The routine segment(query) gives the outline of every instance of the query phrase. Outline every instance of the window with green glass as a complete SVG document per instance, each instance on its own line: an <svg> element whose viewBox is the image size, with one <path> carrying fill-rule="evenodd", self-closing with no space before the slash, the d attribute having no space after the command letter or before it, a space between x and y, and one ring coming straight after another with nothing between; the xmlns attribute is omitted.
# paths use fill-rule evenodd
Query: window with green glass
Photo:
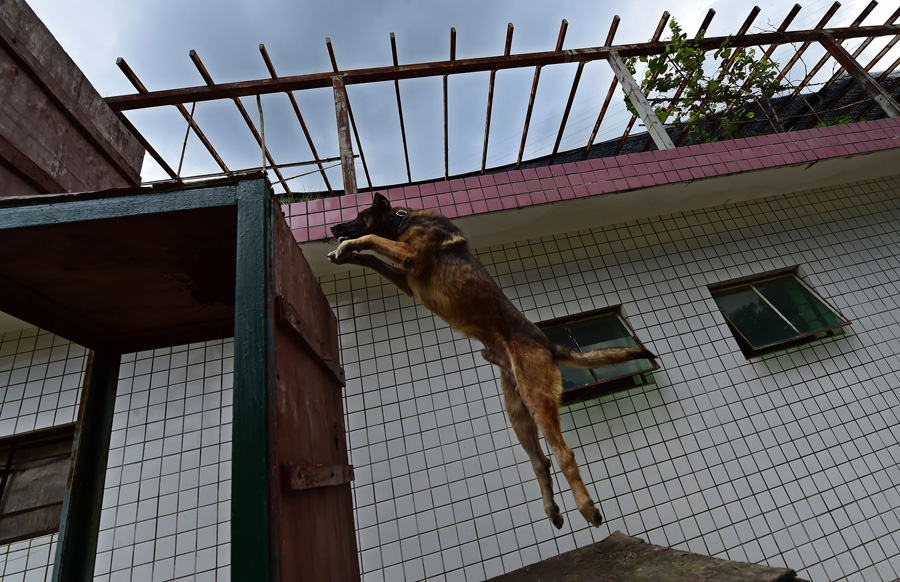
<svg viewBox="0 0 900 582"><path fill-rule="evenodd" d="M784 275L736 284L728 284L711 289L713 297L745 354L752 355L798 342L834 334L850 323L792 273Z"/></svg>
<svg viewBox="0 0 900 582"><path fill-rule="evenodd" d="M552 342L569 347L582 352L612 347L640 347L641 345L630 328L617 311L606 310L545 322L538 325ZM654 361L647 359L639 359L618 364L592 369L582 369L565 366L559 366L563 381L563 400L568 401L591 396L595 396L648 383L648 373L659 368Z"/></svg>

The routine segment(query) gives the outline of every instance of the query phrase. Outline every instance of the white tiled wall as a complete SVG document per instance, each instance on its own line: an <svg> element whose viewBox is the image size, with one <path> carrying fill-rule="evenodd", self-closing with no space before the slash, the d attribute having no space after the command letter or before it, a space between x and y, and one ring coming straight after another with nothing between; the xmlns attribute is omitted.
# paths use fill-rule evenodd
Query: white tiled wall
<svg viewBox="0 0 900 582"><path fill-rule="evenodd" d="M356 269L321 282L338 316L344 369L347 375L346 406L361 565L365 580L481 580L604 538L614 529L659 544L731 559L795 568L802 578L817 580L891 580L900 577L900 356L900 180L888 179L800 193L481 250L478 255L512 299L534 322L618 304L641 340L661 357L654 384L563 408L563 432L581 464L583 476L607 521L600 529L590 529L576 511L564 479L554 474L558 500L567 520L561 532L544 517L533 472L508 425L494 371L478 355L479 346L451 332L440 320L373 274ZM746 360L706 289L711 284L797 265L801 277L853 322L845 335Z"/></svg>
<svg viewBox="0 0 900 582"><path fill-rule="evenodd" d="M168 580L229 581L231 418L233 341L227 340L124 355L120 372L95 568L95 580L144 582ZM0 392L3 396L0 418L0 437L75 421L87 350L45 332L32 329L0 335ZM56 535L0 546L0 575L3 581L37 581L51 578Z"/></svg>
<svg viewBox="0 0 900 582"><path fill-rule="evenodd" d="M604 538L613 530L695 552L794 568L808 580L891 580L900 577L900 404L898 295L900 291L900 180L880 180L829 191L815 191L481 250L480 257L513 300L535 321L618 304L640 339L661 356L654 384L563 408L562 426L607 521L600 529L589 529L575 509L563 478L553 475L567 524L559 532L545 519L531 468L508 426L493 369L479 358L479 346L456 335L428 312L372 274L354 271L322 282L339 318L343 364L347 376L346 407L361 565L365 580L481 580ZM226 340L125 356L121 372L96 568L97 580L228 580L229 548L232 341ZM708 284L796 265L804 279L852 322L847 334L748 361L742 356L707 291ZM74 421L86 351L50 334L31 330L0 336L0 436ZM0 547L0 575L4 581L45 580L54 551L52 536Z"/></svg>

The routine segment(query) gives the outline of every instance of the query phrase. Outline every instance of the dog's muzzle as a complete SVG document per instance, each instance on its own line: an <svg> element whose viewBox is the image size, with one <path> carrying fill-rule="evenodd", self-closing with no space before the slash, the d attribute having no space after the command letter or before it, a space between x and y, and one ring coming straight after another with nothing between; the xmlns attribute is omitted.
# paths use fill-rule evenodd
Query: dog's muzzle
<svg viewBox="0 0 900 582"><path fill-rule="evenodd" d="M338 224L331 227L331 231L339 243L352 239L358 238L364 234L364 232L360 232L355 229L349 228L344 224Z"/></svg>

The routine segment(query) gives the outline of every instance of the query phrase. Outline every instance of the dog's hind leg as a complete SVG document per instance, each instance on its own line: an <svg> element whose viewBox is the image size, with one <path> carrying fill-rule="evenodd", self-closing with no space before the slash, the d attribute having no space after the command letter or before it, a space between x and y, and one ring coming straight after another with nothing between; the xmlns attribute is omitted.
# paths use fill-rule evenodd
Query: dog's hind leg
<svg viewBox="0 0 900 582"><path fill-rule="evenodd" d="M556 457L561 469L569 484L575 499L576 505L583 516L592 526L597 527L602 523L601 515L587 491L580 474L579 468L572 451L563 438L558 414L562 383L560 372L554 364L551 353L542 347L526 345L510 346L510 353L521 398Z"/></svg>
<svg viewBox="0 0 900 582"><path fill-rule="evenodd" d="M553 501L553 488L550 470L551 462L543 452L538 436L538 430L534 420L516 390L516 383L511 373L501 368L501 383L503 390L505 403L510 422L520 443L530 459L534 473L539 483L545 512L557 530L563 526L563 518L559 511L559 506Z"/></svg>

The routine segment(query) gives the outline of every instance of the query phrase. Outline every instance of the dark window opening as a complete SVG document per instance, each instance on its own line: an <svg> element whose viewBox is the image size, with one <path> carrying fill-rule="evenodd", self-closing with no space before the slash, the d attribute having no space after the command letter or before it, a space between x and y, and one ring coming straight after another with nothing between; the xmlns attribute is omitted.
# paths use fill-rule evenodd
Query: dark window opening
<svg viewBox="0 0 900 582"><path fill-rule="evenodd" d="M643 347L617 310L608 309L540 323L539 326L551 342L569 347L582 352L612 347ZM650 372L659 368L655 361L648 359L640 359L592 369L582 369L559 365L563 383L562 401L566 403L602 395L650 383L651 379Z"/></svg>
<svg viewBox="0 0 900 582"><path fill-rule="evenodd" d="M58 427L16 435L0 439L0 545L53 533L58 531L62 505L68 479L75 427L74 423Z"/></svg>
<svg viewBox="0 0 900 582"><path fill-rule="evenodd" d="M793 273L788 273L770 277L715 286L709 290L745 355L749 357L815 339L843 333L843 327L850 323Z"/></svg>

